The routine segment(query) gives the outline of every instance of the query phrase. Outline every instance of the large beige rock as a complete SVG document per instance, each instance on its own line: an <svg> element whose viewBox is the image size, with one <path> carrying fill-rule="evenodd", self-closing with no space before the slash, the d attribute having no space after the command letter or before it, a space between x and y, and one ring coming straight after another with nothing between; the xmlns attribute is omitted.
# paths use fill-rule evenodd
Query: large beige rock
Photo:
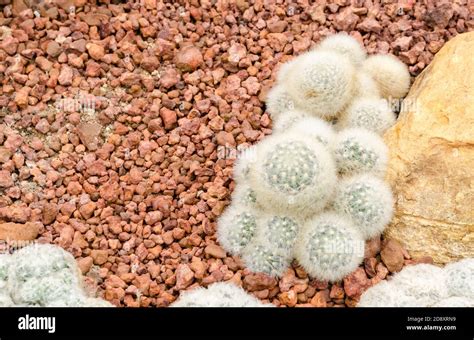
<svg viewBox="0 0 474 340"><path fill-rule="evenodd" d="M416 80L404 102L404 107L396 125L386 132L385 140L391 152L387 178L392 187L396 201L395 217L386 232L386 237L396 239L402 243L412 256L430 255L438 265L467 257L474 257L474 50L474 32L460 35L448 42L438 53L430 65Z"/></svg>

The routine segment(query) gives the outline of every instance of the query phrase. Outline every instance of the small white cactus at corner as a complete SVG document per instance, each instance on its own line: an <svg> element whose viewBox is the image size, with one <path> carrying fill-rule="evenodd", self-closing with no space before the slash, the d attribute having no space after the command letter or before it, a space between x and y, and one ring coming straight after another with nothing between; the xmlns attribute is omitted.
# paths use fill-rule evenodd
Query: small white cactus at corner
<svg viewBox="0 0 474 340"><path fill-rule="evenodd" d="M393 212L393 198L388 184L377 178L366 174L349 177L344 179L339 182L337 187L334 202L334 207L336 211L347 216L357 227L365 239L369 239L380 234L391 219Z"/></svg>
<svg viewBox="0 0 474 340"><path fill-rule="evenodd" d="M386 170L388 158L388 149L382 139L374 133L364 129L356 128L351 128L339 132L333 145L333 152L338 170L345 175L349 174L351 175L359 173L369 173L383 177Z"/></svg>
<svg viewBox="0 0 474 340"><path fill-rule="evenodd" d="M448 292L445 283L445 273L443 269L434 265L424 263L420 264L408 266L394 276L392 280L396 288L403 292L407 296L413 297L416 299L419 306L429 306L444 298L448 297Z"/></svg>
<svg viewBox="0 0 474 340"><path fill-rule="evenodd" d="M378 54L368 57L363 64L363 70L372 76L376 83L377 83L383 97L386 98L394 98L398 99L403 97L407 94L410 84L410 75L407 66L393 55L387 55Z"/></svg>
<svg viewBox="0 0 474 340"><path fill-rule="evenodd" d="M395 123L395 116L386 99L368 98L360 98L353 101L347 109L342 115L338 123L339 126L343 128L356 127L367 129L381 135Z"/></svg>
<svg viewBox="0 0 474 340"><path fill-rule="evenodd" d="M0 281L5 281L8 277L8 269L11 261L11 257L9 255L5 254L0 254Z"/></svg>
<svg viewBox="0 0 474 340"><path fill-rule="evenodd" d="M172 307L275 307L271 304L266 304L262 302L255 297L249 294L240 287L232 283L224 282L210 284L207 288L200 287L194 288L190 290L181 292L179 298L169 306Z"/></svg>
<svg viewBox="0 0 474 340"><path fill-rule="evenodd" d="M358 304L359 307L474 307L473 287L474 275L474 259L469 258L448 265L443 268L427 264L420 264L407 266L401 272L394 275L390 280L382 282L370 288L363 293Z"/></svg>
<svg viewBox="0 0 474 340"><path fill-rule="evenodd" d="M447 290L454 295L461 295L474 299L474 258L468 258L447 265L445 268L446 274L446 280Z"/></svg>
<svg viewBox="0 0 474 340"><path fill-rule="evenodd" d="M294 100L297 106L313 115L317 117L328 118L336 116L349 102L352 96L355 86L355 73L354 66L348 58L336 52L328 51L318 51L312 51L298 57L288 74L287 81L283 84L290 95Z"/></svg>
<svg viewBox="0 0 474 340"><path fill-rule="evenodd" d="M335 281L339 280L356 269L363 259L364 251L364 241L360 233L350 220L338 214L331 212L327 212L307 221L303 227L298 239L295 249L296 259L306 270L311 276L322 280Z"/></svg>
<svg viewBox="0 0 474 340"><path fill-rule="evenodd" d="M362 294L358 303L357 307L422 307L421 303L414 296L410 296L405 294L399 290L397 290L394 284L390 281L385 281L385 280L371 287Z"/></svg>
<svg viewBox="0 0 474 340"><path fill-rule="evenodd" d="M474 307L474 299L467 297L453 296L448 298L447 298L440 301L431 306L434 307L444 307L442 308L449 307Z"/></svg>
<svg viewBox="0 0 474 340"><path fill-rule="evenodd" d="M329 152L321 143L313 141L308 137L289 132L270 136L257 145L257 155L259 162L253 163L250 169L250 184L256 193L257 201L266 209L270 211L276 210L289 215L305 216L313 214L324 208L332 193L336 180L336 172L333 159Z"/></svg>
<svg viewBox="0 0 474 340"><path fill-rule="evenodd" d="M73 256L58 246L46 244L33 244L16 251L11 255L4 254L0 256L0 280L2 293L0 297L0 306L16 306L43 307L54 306L75 307L98 306L113 307L110 303L97 298L89 297L84 290L82 275Z"/></svg>

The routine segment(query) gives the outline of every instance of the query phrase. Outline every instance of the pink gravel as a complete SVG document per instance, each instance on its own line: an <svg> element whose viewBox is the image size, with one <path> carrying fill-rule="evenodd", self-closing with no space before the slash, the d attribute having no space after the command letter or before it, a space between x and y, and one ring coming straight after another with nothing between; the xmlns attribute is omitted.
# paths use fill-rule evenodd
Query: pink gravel
<svg viewBox="0 0 474 340"><path fill-rule="evenodd" d="M47 2L28 0L0 0L0 222L24 223L30 221L40 224L40 240L61 245L77 257L82 271L96 278L105 298L118 306L166 306L175 300L181 290L220 281L233 281L262 299L277 305L331 307L354 306L361 292L407 264L431 259L411 259L400 246L389 242L371 241L363 265L340 283L330 284L312 279L296 264L279 280L247 271L238 258L229 257L215 241L216 220L228 204L234 185L232 179L233 149L222 152L222 146L238 147L253 144L271 132L271 123L263 102L268 89L272 86L278 65L305 51L326 35L343 29L363 43L369 52L393 53L408 65L413 77L421 72L444 43L457 34L474 29L474 6L466 0L446 1L384 1L383 5L363 0L319 1L311 6L305 1L289 4L272 1L219 1L213 6L210 1L188 1L183 4L150 0L141 2L111 1L62 0Z"/></svg>

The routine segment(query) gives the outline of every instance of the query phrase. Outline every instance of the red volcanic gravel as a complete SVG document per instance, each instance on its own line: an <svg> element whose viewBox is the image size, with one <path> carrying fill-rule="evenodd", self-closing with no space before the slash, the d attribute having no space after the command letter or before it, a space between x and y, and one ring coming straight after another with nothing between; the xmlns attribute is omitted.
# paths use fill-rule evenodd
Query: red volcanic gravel
<svg viewBox="0 0 474 340"><path fill-rule="evenodd" d="M390 51L408 65L413 77L423 70L446 41L457 34L474 29L473 6L468 0L438 1L387 0L381 5L368 0L319 1L312 5L305 1L291 2L254 0L216 1L161 2L157 0L118 1L63 0L58 1L0 0L0 221L16 223L37 222L41 240L62 246L77 258L82 271L95 278L106 299L119 306L166 306L175 300L181 290L220 281L234 281L265 301L288 306L354 306L362 291L409 263L431 261L425 258L414 261L398 244L373 239L367 247L366 259L359 269L339 283L330 284L312 279L296 264L279 280L247 271L238 258L228 256L216 242L216 220L228 204L234 185L231 177L235 147L253 144L271 133L271 123L263 102L266 93L273 84L278 65L307 50L325 36L343 29L364 43L369 53Z"/></svg>

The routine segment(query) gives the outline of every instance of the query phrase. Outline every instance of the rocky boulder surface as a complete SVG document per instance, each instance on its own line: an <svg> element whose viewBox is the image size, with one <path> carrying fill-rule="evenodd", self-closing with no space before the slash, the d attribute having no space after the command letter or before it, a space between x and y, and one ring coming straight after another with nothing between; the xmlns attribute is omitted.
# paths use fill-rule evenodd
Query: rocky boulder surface
<svg viewBox="0 0 474 340"><path fill-rule="evenodd" d="M438 53L430 65L417 78L404 102L404 106L397 122L385 135L385 141L391 152L387 177L391 185L396 199L395 216L385 235L402 243L412 256L431 256L436 263L443 264L459 259L474 256L474 57L474 32L460 35L448 42Z"/></svg>

